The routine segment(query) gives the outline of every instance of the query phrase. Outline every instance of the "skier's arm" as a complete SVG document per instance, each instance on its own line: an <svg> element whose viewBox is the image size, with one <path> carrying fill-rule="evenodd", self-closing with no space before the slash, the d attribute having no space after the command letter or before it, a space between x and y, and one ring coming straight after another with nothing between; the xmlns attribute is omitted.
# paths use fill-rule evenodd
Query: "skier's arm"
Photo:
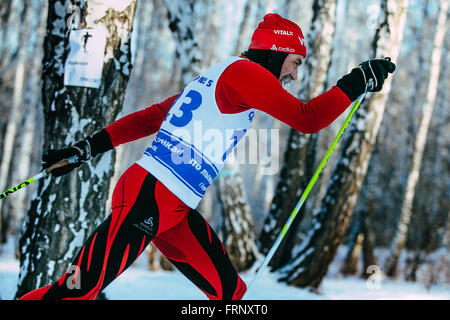
<svg viewBox="0 0 450 320"><path fill-rule="evenodd" d="M145 109L130 114L112 123L104 129L109 135L112 146L115 147L118 145L145 137L157 132L159 129L170 108L178 96L178 94L167 99L160 103L151 106Z"/></svg>
<svg viewBox="0 0 450 320"><path fill-rule="evenodd" d="M117 145L138 139L152 134L158 131L171 106L178 95L175 95L162 102L128 115L114 122L93 135L86 138L69 147L62 149L51 149L42 156L43 168L47 168L60 161L74 156L78 157L76 162L53 170L52 175L57 177L66 174L98 154L105 152L112 149Z"/></svg>
<svg viewBox="0 0 450 320"><path fill-rule="evenodd" d="M269 72L255 63L244 60L237 62L229 67L223 74L218 85L219 89L215 92L220 106L224 106L222 112L228 112L232 113L240 111L238 109L254 108L262 111L272 116L285 123L296 130L305 133L314 133L324 128L333 122L338 116L344 112L351 102L347 95L340 89L336 86L305 103L301 101L292 95L283 88L278 80Z"/></svg>

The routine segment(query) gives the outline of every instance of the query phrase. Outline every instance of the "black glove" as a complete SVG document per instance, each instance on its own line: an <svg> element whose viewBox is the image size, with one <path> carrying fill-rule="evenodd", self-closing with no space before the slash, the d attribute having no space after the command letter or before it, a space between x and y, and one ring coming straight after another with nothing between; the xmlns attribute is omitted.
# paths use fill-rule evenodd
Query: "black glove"
<svg viewBox="0 0 450 320"><path fill-rule="evenodd" d="M337 86L348 96L351 101L357 100L358 96L365 92L367 84L372 81L368 88L368 92L376 92L381 91L383 84L389 73L393 73L396 67L389 57L385 57L387 58L370 60L362 63L356 68L352 69L350 73L344 76L337 82Z"/></svg>
<svg viewBox="0 0 450 320"><path fill-rule="evenodd" d="M108 134L105 130L101 130L101 131L92 136L78 142L74 145L70 147L62 149L49 149L47 153L42 156L43 165L43 169L46 169L62 160L67 159L73 156L77 156L76 162L65 166L53 169L51 172L52 176L58 177L66 174L98 154L114 148Z"/></svg>

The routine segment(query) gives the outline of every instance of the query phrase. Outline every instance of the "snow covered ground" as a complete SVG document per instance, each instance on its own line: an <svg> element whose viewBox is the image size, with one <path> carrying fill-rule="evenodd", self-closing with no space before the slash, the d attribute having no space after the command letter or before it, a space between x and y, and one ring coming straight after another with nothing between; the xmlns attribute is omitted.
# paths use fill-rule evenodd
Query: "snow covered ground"
<svg viewBox="0 0 450 320"><path fill-rule="evenodd" d="M274 275L266 273L254 286L245 298L253 300L364 300L368 299L399 300L411 299L416 300L450 300L450 288L438 287L433 287L428 291L422 284L388 281L381 281L379 289L373 288L368 288L365 281L355 277L336 279L326 278L322 284L320 296L307 290L295 288L276 281ZM205 299L204 295L178 272L151 272L134 269L110 285L105 292L110 299L180 299L195 300ZM243 278L246 283L251 282L253 274L244 274Z"/></svg>
<svg viewBox="0 0 450 320"><path fill-rule="evenodd" d="M423 283L416 283L400 281L394 281L383 278L366 281L356 277L338 277L335 272L336 266L331 265L329 274L324 280L320 288L321 294L312 293L305 289L300 289L277 282L275 275L267 273L262 275L245 298L255 300L388 300L450 300L450 286L442 285L434 285L428 290ZM145 255L144 255L120 277L113 282L105 291L106 295L109 299L130 300L206 300L205 296L178 271L171 272L163 271L152 272L147 270ZM13 299L16 288L19 270L19 262L15 259L10 249L3 247L0 251L0 298L4 300ZM248 284L253 278L253 271L241 275Z"/></svg>

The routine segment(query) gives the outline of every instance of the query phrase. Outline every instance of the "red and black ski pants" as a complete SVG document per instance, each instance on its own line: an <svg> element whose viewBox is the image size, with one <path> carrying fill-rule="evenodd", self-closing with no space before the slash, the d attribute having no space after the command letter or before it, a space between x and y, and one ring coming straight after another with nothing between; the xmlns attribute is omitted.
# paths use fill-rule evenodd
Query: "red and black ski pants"
<svg viewBox="0 0 450 320"><path fill-rule="evenodd" d="M86 241L73 261L72 265L62 277L52 284L35 290L25 295L20 299L94 299L100 292L133 263L151 241L173 264L180 271L211 299L240 299L246 291L246 286L235 270L220 240L204 218L200 214L183 203L160 182L139 165L133 164L120 178L114 190L112 202L112 212L104 222L99 225Z"/></svg>

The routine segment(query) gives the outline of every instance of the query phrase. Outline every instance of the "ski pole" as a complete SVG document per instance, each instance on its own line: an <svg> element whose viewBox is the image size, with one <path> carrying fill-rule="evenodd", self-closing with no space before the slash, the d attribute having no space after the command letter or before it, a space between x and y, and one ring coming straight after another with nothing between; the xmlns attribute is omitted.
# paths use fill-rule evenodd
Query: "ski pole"
<svg viewBox="0 0 450 320"><path fill-rule="evenodd" d="M38 174L30 178L18 185L0 194L0 200L5 198L9 195L19 190L36 181L46 177L55 169L58 168L63 167L70 164L76 163L78 161L78 157L79 156L75 155L67 159L64 159L56 163L49 167L50 168L45 169Z"/></svg>
<svg viewBox="0 0 450 320"><path fill-rule="evenodd" d="M332 143L307 186L303 192L300 198L281 231L270 250L257 271L246 292L248 294L256 281L260 276L263 270L265 270L282 241L292 223L303 205L311 190L315 184L321 172L325 166L329 158L348 125L351 119L363 100L367 92L373 85L372 78L366 85L366 91L362 94L353 102L351 111L347 117Z"/></svg>

